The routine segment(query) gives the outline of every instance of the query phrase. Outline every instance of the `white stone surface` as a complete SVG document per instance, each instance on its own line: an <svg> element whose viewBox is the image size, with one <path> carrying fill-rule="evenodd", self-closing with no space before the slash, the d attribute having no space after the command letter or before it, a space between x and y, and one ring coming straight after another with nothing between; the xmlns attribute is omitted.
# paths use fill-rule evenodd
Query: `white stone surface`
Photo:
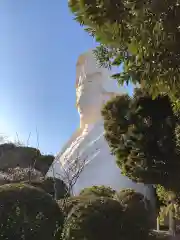
<svg viewBox="0 0 180 240"><path fill-rule="evenodd" d="M61 152L57 155L53 164L50 168L47 174L49 176L54 176L63 179L68 186L72 179L76 180L76 174L79 176L73 188L73 194L77 195L83 188L95 185L104 185L109 186L118 191L124 188L132 188L150 198L152 194L151 188L142 184L137 184L133 182L126 177L122 176L120 170L116 165L115 157L111 155L109 147L104 137L104 132L103 121L101 115L101 109L103 105L108 99L114 95L120 94L124 91L123 88L118 87L115 80L110 79L110 73L106 69L100 68L96 65L95 59L91 51L89 51L79 57L77 64L76 81L76 104L80 117L80 126L63 148ZM80 175L76 173L80 170Z"/></svg>

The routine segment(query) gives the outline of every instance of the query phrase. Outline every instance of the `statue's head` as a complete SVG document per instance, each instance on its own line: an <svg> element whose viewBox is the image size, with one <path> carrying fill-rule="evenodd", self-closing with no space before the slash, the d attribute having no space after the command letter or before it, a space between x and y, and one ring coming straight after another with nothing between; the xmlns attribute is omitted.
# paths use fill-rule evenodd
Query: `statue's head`
<svg viewBox="0 0 180 240"><path fill-rule="evenodd" d="M76 105L80 115L80 118L86 123L91 123L95 121L101 114L101 109L103 104L113 95L117 95L117 90L120 94L120 88L118 88L116 81L110 79L110 71L104 68L100 68L97 63L94 55L92 51L82 54L78 59L76 67Z"/></svg>

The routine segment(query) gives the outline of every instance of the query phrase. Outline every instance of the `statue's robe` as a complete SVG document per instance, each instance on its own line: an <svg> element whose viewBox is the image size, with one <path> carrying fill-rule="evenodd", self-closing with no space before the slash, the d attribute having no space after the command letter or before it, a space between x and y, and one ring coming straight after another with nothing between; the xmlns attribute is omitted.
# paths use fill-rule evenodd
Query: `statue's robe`
<svg viewBox="0 0 180 240"><path fill-rule="evenodd" d="M131 188L143 194L149 198L151 198L151 187L143 184L137 184L121 174L121 171L116 164L115 156L111 155L109 147L104 137L104 131L103 120L93 125L85 127L83 131L79 130L75 132L75 133L62 150L56 157L54 163L49 170L48 176L53 176L61 178L68 186L72 181L74 185L72 186L73 194L77 195L83 188L88 187L95 185L102 185L109 186L114 189L118 191L125 188Z"/></svg>

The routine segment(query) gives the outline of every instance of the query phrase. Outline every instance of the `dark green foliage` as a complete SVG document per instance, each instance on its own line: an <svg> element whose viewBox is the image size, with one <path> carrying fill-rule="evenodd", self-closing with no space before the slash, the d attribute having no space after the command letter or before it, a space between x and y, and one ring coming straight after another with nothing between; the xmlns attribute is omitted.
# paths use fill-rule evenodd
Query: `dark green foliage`
<svg viewBox="0 0 180 240"><path fill-rule="evenodd" d="M27 181L24 183L28 184L32 185L32 186L40 188L51 195L51 196L57 200L62 198L64 197L68 197L67 188L65 184L60 180L56 178L55 179L51 178L47 178L37 181L30 181L32 182Z"/></svg>
<svg viewBox="0 0 180 240"><path fill-rule="evenodd" d="M178 192L172 191L160 185L157 185L156 188L156 192L158 197L161 204L160 207L168 209L172 203L178 208L180 208L180 193Z"/></svg>
<svg viewBox="0 0 180 240"><path fill-rule="evenodd" d="M92 199L88 197L90 196L78 196L76 197L72 197L61 199L57 201L59 206L61 210L64 214L65 217L67 217L73 208L80 204L91 200Z"/></svg>
<svg viewBox="0 0 180 240"><path fill-rule="evenodd" d="M137 239L146 239L149 233L149 230L152 228L153 224L153 217L155 217L153 214L153 210L151 206L149 201L140 193L138 193L131 189L124 189L118 193L115 199L119 201L125 209L125 217L130 230L128 239L131 239L132 236L136 236Z"/></svg>
<svg viewBox="0 0 180 240"><path fill-rule="evenodd" d="M64 219L62 214L56 202L52 199L50 195L39 189L23 184L8 184L0 187L0 239L5 240L37 240L41 239L48 240L60 239L60 236Z"/></svg>
<svg viewBox="0 0 180 240"><path fill-rule="evenodd" d="M133 98L131 99L126 95L119 96L111 100L107 103L102 111L102 114L104 118L105 136L111 149L113 154L117 156L117 164L121 169L123 174L127 176L131 179L137 182L141 182L149 184L160 184L168 188L178 191L178 183L180 179L179 171L180 163L179 153L176 138L176 128L179 123L179 119L173 112L170 100L167 95L159 96L153 100L145 91L136 90Z"/></svg>
<svg viewBox="0 0 180 240"><path fill-rule="evenodd" d="M168 205L169 199L169 191L164 188L163 186L159 185L157 185L156 188L156 192L158 197L161 202L161 206L165 206Z"/></svg>
<svg viewBox="0 0 180 240"><path fill-rule="evenodd" d="M160 223L163 225L165 224L169 215L172 217L169 220L169 227L175 231L178 229L175 230L176 221L178 221L179 223L180 217L180 193L178 192L172 192L171 190L167 189L160 185L157 185L156 188L157 195L159 198L161 202L161 204L159 214ZM178 223L177 224L178 226Z"/></svg>
<svg viewBox="0 0 180 240"><path fill-rule="evenodd" d="M161 91L166 92L177 99L176 104L179 102L178 98L180 82L180 50L179 46L180 38L180 32L179 28L180 22L180 5L178 0L146 0L148 1L138 0L133 1L119 0L103 1L95 0L91 1L87 0L69 0L69 6L76 19L80 24L85 26L87 31L102 44L96 48L95 53L101 65L110 66L119 66L123 62L124 65L122 73L118 72L114 77L121 83L127 82L142 83L148 87L152 94L156 96Z"/></svg>
<svg viewBox="0 0 180 240"><path fill-rule="evenodd" d="M98 197L113 197L116 191L109 187L105 186L101 185L103 186L93 186L88 188L84 188L80 193L80 195L85 196L89 196L89 197L93 196Z"/></svg>
<svg viewBox="0 0 180 240"><path fill-rule="evenodd" d="M35 168L40 171L44 174L46 174L54 160L54 156L52 155L39 155L36 160L35 164Z"/></svg>
<svg viewBox="0 0 180 240"><path fill-rule="evenodd" d="M107 198L97 198L92 200L85 203L80 204L72 211L67 220L64 227L63 234L63 239L66 240L74 239L75 240L98 240L100 239L107 240L111 239L116 240L124 239L124 230L125 232L123 220L124 216L122 207L117 201Z"/></svg>
<svg viewBox="0 0 180 240"><path fill-rule="evenodd" d="M30 147L22 146L18 146L14 144L10 143L0 144L0 170L5 171L6 171L10 168L14 168L18 167L23 168L27 168L31 167L32 169L36 169L44 175L46 174L54 159L54 156L50 155L42 155L38 149Z"/></svg>
<svg viewBox="0 0 180 240"><path fill-rule="evenodd" d="M4 155L4 151L5 153L6 151L14 149L16 147L15 144L11 143L2 143L4 144L0 144L0 157L3 153Z"/></svg>
<svg viewBox="0 0 180 240"><path fill-rule="evenodd" d="M135 209L135 206L137 206L146 211L150 210L150 204L148 200L140 193L139 192L135 192L135 190L131 189L124 189L117 193L118 200L123 206L127 206L128 208Z"/></svg>
<svg viewBox="0 0 180 240"><path fill-rule="evenodd" d="M161 198L159 198L159 196L157 192L157 188L156 190L157 186L154 186L153 190L152 188L154 197L154 202L156 209L155 208L156 212L156 215L157 217L162 206L164 206L164 204Z"/></svg>

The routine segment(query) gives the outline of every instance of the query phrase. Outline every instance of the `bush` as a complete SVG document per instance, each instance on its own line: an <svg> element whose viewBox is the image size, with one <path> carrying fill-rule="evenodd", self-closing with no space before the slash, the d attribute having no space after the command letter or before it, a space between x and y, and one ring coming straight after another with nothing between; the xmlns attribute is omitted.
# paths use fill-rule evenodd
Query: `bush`
<svg viewBox="0 0 180 240"><path fill-rule="evenodd" d="M7 184L0 187L0 240L19 240L23 239L30 240L39 240L41 239L46 240L50 240L59 239L61 233L62 227L64 220L63 215L60 210L56 202L52 199L50 195L39 189L23 184Z"/></svg>
<svg viewBox="0 0 180 240"><path fill-rule="evenodd" d="M115 199L119 201L121 203L125 210L125 220L130 230L127 234L127 239L132 239L130 238L135 237L138 239L146 239L153 224L152 219L153 215L153 211L151 211L151 206L149 201L140 193L138 193L131 189L126 189L121 191L120 192L120 193L116 195Z"/></svg>
<svg viewBox="0 0 180 240"><path fill-rule="evenodd" d="M64 197L68 197L68 191L66 186L63 181L56 178L55 179L51 178L48 178L37 181L32 181L29 183L28 181L24 183L28 184L32 185L32 186L40 188L51 195L51 196L57 200L58 200Z"/></svg>
<svg viewBox="0 0 180 240"><path fill-rule="evenodd" d="M93 186L88 188L84 188L80 193L80 195L87 196L105 197L111 197L109 198L113 197L116 191L109 187L103 186L104 185L100 186Z"/></svg>
<svg viewBox="0 0 180 240"><path fill-rule="evenodd" d="M1 156L0 169L3 171L7 171L8 168L15 168L18 166L21 168L29 168L29 166L36 169L37 171L41 172L41 174L45 175L50 167L54 160L54 156L50 155L42 155L39 149L24 146L11 143L3 143L5 144L0 144L0 158Z"/></svg>
<svg viewBox="0 0 180 240"><path fill-rule="evenodd" d="M14 149L16 147L15 144L11 143L2 143L4 144L0 144L0 156L6 151L8 151Z"/></svg>
<svg viewBox="0 0 180 240"><path fill-rule="evenodd" d="M0 173L2 177L4 174L4 179L8 181L10 182L8 183L18 183L22 181L26 181L30 179L31 177L31 180L38 180L42 178L43 176L40 172L33 168L32 169L28 168L23 168L18 167L14 168L9 168L5 171L3 172L2 170Z"/></svg>
<svg viewBox="0 0 180 240"><path fill-rule="evenodd" d="M158 197L161 204L159 214L160 223L164 226L165 220L171 211L172 211L174 216L173 217L175 221L178 220L179 222L180 218L180 193L175 193L168 189L167 189L160 185L157 185L156 188L156 192Z"/></svg>
<svg viewBox="0 0 180 240"><path fill-rule="evenodd" d="M40 171L45 175L49 169L53 162L55 157L52 155L39 155L36 160L35 168Z"/></svg>
<svg viewBox="0 0 180 240"><path fill-rule="evenodd" d="M61 210L64 214L65 217L67 217L73 208L77 206L77 205L88 201L89 199L89 197L85 196L78 196L76 197L71 197L59 200L60 201L57 201L59 206Z"/></svg>
<svg viewBox="0 0 180 240"><path fill-rule="evenodd" d="M162 206L168 205L170 201L170 199L175 200L173 201L177 204L180 204L180 193L178 192L174 192L169 189L167 189L161 185L156 185L156 192L159 199L159 202L160 200Z"/></svg>
<svg viewBox="0 0 180 240"><path fill-rule="evenodd" d="M106 240L111 240L109 239L117 240L124 239L124 230L123 217L124 219L123 207L116 201L112 199L106 198L97 198L90 201L79 204L75 207L67 219L64 227L62 236L64 240L68 240L72 239L77 240L101 240L99 239Z"/></svg>

